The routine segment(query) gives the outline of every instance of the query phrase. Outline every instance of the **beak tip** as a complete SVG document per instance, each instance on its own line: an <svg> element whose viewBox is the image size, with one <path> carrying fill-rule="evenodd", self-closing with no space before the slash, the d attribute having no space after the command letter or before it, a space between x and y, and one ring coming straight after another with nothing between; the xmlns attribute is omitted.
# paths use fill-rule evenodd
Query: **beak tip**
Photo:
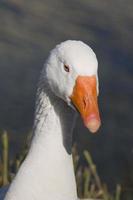
<svg viewBox="0 0 133 200"><path fill-rule="evenodd" d="M99 130L101 123L96 119L92 119L94 120L87 121L89 122L85 124L88 129L89 129L91 133L95 133Z"/></svg>

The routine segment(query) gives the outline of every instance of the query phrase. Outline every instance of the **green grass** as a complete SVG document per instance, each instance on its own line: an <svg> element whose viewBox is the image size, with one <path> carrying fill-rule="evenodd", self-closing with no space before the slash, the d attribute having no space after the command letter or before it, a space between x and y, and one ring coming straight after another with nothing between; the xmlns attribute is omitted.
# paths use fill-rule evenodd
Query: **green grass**
<svg viewBox="0 0 133 200"><path fill-rule="evenodd" d="M89 152L88 151L84 151L84 158L87 164L85 166L81 166L79 162L80 158L75 144L72 151L73 153L73 159L75 172L77 185L78 194L80 198L90 198L94 199L111 200L120 200L121 192L121 186L117 184L116 190L114 195L113 195L108 192L107 185L103 184L100 179L99 175L98 175L96 167ZM9 144L8 135L6 131L4 131L1 136L1 145L2 145L0 161L0 185L1 187L6 185L10 183L14 177L19 168L27 153L28 149L27 145L25 146L23 150L20 154L15 160L11 160L9 157Z"/></svg>

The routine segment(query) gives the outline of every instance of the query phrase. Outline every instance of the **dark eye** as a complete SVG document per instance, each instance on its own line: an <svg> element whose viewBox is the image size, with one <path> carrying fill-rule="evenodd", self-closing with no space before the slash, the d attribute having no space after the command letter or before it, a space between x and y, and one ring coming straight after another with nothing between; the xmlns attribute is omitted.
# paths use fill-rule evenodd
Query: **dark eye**
<svg viewBox="0 0 133 200"><path fill-rule="evenodd" d="M70 72L70 70L69 66L68 66L64 64L64 69L66 72Z"/></svg>

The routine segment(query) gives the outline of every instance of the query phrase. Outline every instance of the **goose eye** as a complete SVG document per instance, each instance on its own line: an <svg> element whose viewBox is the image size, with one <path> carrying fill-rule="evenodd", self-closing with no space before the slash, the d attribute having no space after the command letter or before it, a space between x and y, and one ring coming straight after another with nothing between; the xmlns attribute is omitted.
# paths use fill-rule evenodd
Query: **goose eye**
<svg viewBox="0 0 133 200"><path fill-rule="evenodd" d="M69 66L65 65L64 64L64 69L66 72L70 72L70 70Z"/></svg>

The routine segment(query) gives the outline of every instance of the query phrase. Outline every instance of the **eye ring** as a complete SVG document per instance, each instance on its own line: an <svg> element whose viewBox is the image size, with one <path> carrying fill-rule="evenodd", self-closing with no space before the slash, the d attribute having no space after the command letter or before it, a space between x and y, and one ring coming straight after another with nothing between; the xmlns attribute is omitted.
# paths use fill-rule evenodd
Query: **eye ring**
<svg viewBox="0 0 133 200"><path fill-rule="evenodd" d="M66 72L70 72L70 67L68 65L64 64L64 69Z"/></svg>

